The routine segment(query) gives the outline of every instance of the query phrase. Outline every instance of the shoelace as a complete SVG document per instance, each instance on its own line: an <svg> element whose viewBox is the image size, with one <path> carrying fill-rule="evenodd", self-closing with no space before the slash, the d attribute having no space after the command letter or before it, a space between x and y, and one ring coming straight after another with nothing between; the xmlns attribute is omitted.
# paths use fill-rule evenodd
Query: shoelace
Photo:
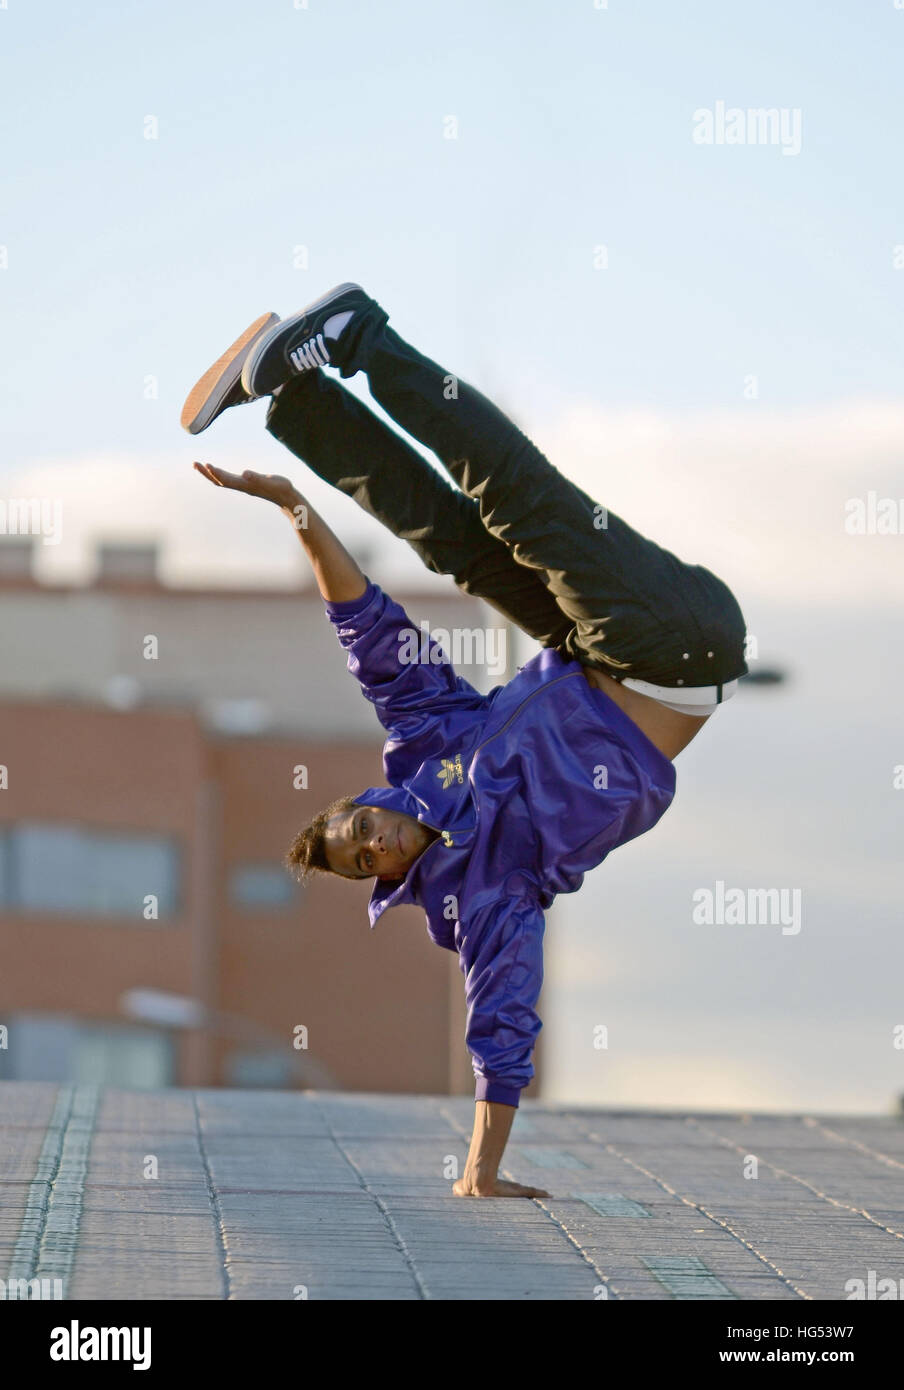
<svg viewBox="0 0 904 1390"><path fill-rule="evenodd" d="M330 356L322 332L310 338L289 353L289 359L298 372L330 364Z"/></svg>

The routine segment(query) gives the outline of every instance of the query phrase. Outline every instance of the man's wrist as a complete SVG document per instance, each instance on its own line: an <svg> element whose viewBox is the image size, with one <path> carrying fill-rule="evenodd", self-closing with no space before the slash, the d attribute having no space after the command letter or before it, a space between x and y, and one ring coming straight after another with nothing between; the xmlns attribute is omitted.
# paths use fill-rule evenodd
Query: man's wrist
<svg viewBox="0 0 904 1390"><path fill-rule="evenodd" d="M481 1157L473 1158L469 1157L466 1161L465 1168L465 1173L480 1177L495 1177L498 1172L498 1161L492 1161Z"/></svg>
<svg viewBox="0 0 904 1390"><path fill-rule="evenodd" d="M294 489L280 508L293 524L297 530L306 530L308 525L308 508L305 498Z"/></svg>
<svg viewBox="0 0 904 1390"><path fill-rule="evenodd" d="M467 1162L463 1174L463 1179L469 1190L479 1192L492 1190L495 1185L498 1174L498 1164L476 1163Z"/></svg>

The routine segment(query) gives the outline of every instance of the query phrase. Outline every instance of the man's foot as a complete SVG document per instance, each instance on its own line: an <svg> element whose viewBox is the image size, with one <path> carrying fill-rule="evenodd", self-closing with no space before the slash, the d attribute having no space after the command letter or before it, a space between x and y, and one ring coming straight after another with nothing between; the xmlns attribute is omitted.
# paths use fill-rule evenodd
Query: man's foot
<svg viewBox="0 0 904 1390"><path fill-rule="evenodd" d="M347 282L340 285L296 314L278 323L259 339L246 357L241 376L242 387L247 396L253 398L269 395L299 373L331 364L330 344L335 343L357 311L368 306L372 301L358 284Z"/></svg>
<svg viewBox="0 0 904 1390"><path fill-rule="evenodd" d="M198 381L187 396L181 415L181 424L193 436L206 429L221 412L228 407L248 402L252 397L241 388L241 372L250 348L273 327L279 324L279 316L269 312L256 319Z"/></svg>

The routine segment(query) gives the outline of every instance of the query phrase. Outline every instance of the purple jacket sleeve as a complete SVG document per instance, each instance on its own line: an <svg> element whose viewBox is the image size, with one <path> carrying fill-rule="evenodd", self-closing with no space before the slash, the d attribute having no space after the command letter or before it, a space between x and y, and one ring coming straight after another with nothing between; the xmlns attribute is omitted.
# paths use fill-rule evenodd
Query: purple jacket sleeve
<svg viewBox="0 0 904 1390"><path fill-rule="evenodd" d="M460 930L460 958L465 975L468 1012L466 1039L476 1080L475 1099L518 1106L522 1089L528 1085L534 1073L531 1057L542 1024L535 1010L543 979L542 944L546 921L538 903L528 898L507 898L474 915Z"/></svg>
<svg viewBox="0 0 904 1390"><path fill-rule="evenodd" d="M423 735L442 713L454 706L466 705L476 709L485 703L485 698L463 678L458 677L439 645L416 627L403 608L369 580L367 590L358 600L326 604L327 613L335 627L340 644L348 652L348 668L361 684L362 693L374 706L381 723L395 739L405 742Z"/></svg>

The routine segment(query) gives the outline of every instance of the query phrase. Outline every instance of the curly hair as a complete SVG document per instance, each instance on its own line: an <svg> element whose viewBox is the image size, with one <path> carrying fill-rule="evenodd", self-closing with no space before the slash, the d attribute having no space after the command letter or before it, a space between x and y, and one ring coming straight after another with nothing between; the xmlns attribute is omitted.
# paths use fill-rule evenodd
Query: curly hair
<svg viewBox="0 0 904 1390"><path fill-rule="evenodd" d="M296 835L285 857L285 865L302 885L313 872L333 873L326 857L325 835L328 821L338 813L348 811L357 805L353 797L347 795L336 799L314 817L311 823Z"/></svg>

